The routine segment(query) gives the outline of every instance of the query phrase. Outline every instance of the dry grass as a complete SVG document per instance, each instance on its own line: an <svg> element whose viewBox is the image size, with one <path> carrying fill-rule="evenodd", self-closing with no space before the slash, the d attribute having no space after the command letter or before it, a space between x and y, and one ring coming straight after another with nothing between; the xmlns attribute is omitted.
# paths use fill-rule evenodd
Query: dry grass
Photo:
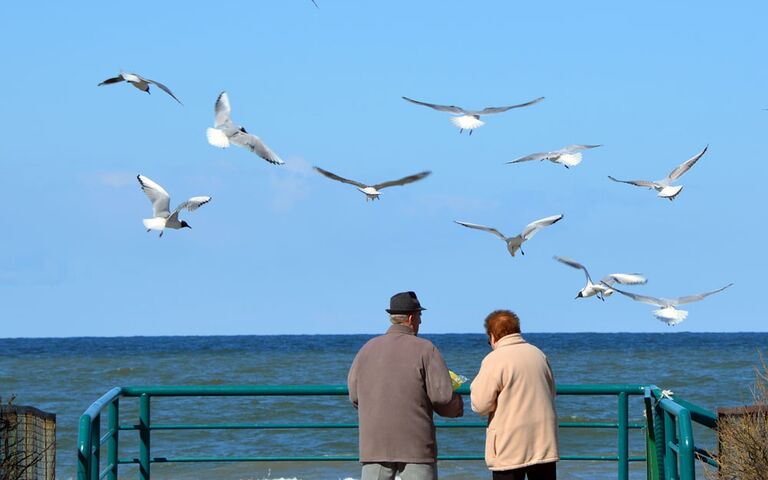
<svg viewBox="0 0 768 480"><path fill-rule="evenodd" d="M719 452L716 458L718 469L708 469L705 473L707 478L726 480L765 480L768 476L768 366L765 359L761 356L760 366L755 368L756 379L752 389L753 405L737 409L719 410L718 421Z"/></svg>

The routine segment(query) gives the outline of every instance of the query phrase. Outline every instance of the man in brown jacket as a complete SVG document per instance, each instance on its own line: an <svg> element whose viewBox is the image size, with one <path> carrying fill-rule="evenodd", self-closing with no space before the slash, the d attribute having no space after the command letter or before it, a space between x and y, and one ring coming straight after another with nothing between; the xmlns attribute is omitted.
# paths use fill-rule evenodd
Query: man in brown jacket
<svg viewBox="0 0 768 480"><path fill-rule="evenodd" d="M458 417L463 415L463 398L454 392L446 364L436 347L429 341L418 337L422 308L414 292L401 292L391 298L389 312L392 325L385 334L369 340L356 355L348 375L349 398L359 413L359 453L362 470L361 480L394 480L397 474L403 480L433 480L437 478L437 450L433 412L446 417Z"/></svg>
<svg viewBox="0 0 768 480"><path fill-rule="evenodd" d="M558 440L558 423L555 404L555 383L553 374L547 359L543 352L523 339L520 333L520 325L518 316L509 310L496 310L485 319L485 328L493 351L483 359L480 370L471 385L471 407L478 414L489 417L486 435L485 459L494 480L524 480L556 480L556 463L559 459Z"/></svg>

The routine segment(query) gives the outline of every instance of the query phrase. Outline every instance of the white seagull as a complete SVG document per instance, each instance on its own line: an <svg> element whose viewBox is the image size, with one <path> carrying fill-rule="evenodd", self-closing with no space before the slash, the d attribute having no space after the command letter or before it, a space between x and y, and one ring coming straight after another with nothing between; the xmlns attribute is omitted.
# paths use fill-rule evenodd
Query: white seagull
<svg viewBox="0 0 768 480"><path fill-rule="evenodd" d="M192 227L185 221L180 221L178 217L181 210L185 209L193 211L212 200L210 196L195 196L177 206L175 210L171 213L169 208L170 202L170 196L161 186L146 176L140 175L136 175L142 189L152 203L153 211L153 218L149 219L144 219L143 223L148 232L152 230L160 230L159 237L162 237L165 228L177 229Z"/></svg>
<svg viewBox="0 0 768 480"><path fill-rule="evenodd" d="M571 259L558 256L553 256L557 261L576 269L581 269L585 274L587 282L585 287L581 289L575 298L577 299L590 297L595 295L602 300L613 294L614 290L610 287L616 283L633 285L636 284L645 284L648 280L641 275L636 273L632 274L620 273L616 273L607 275L596 284L592 280L590 275L586 268L581 264Z"/></svg>
<svg viewBox="0 0 768 480"><path fill-rule="evenodd" d="M492 233L502 239L507 244L507 248L510 254L514 257L518 249L524 256L524 253L521 247L524 241L531 239L537 232L547 226L554 224L563 218L562 214L547 217L537 220L527 225L521 234L513 237L508 237L503 234L494 228L466 222L454 221L459 225Z"/></svg>
<svg viewBox="0 0 768 480"><path fill-rule="evenodd" d="M541 152L535 153L507 162L507 164L538 160L543 161L548 160L556 164L561 164L568 168L580 164L582 160L582 156L581 151L602 146L603 145L569 145L558 150L547 152Z"/></svg>
<svg viewBox="0 0 768 480"><path fill-rule="evenodd" d="M704 155L708 148L706 145L703 150L681 164L672 171L663 179L655 181L633 180L620 180L608 175L608 178L616 182L625 183L637 186L652 188L659 192L657 196L663 198L667 198L671 201L683 190L683 185L671 185L671 183L679 178L684 174Z"/></svg>
<svg viewBox="0 0 768 480"><path fill-rule="evenodd" d="M730 283L719 289L700 294L680 297L671 299L650 297L623 291L614 287L610 287L614 290L637 301L651 305L661 307L653 312L655 317L671 326L677 325L687 318L688 312L684 310L680 310L674 307L680 305L695 302L701 300L710 295L720 292L734 284Z"/></svg>
<svg viewBox="0 0 768 480"><path fill-rule="evenodd" d="M469 135L471 135L473 130L485 124L480 118L481 115L485 115L505 112L511 109L525 107L536 104L543 100L546 97L541 97L525 103L515 105L500 107L488 107L482 110L467 110L461 107L455 106L447 106L428 103L411 99L404 96L402 98L407 101L415 104L425 106L440 111L447 112L459 115L451 118L451 122L460 129L460 134L465 129L469 130Z"/></svg>
<svg viewBox="0 0 768 480"><path fill-rule="evenodd" d="M231 108L227 93L223 91L218 97L215 104L215 113L214 128L208 128L206 132L208 141L211 145L222 148L228 148L231 143L246 148L255 153L268 162L278 165L284 164L283 160L263 143L260 138L247 132L242 126L236 125L231 121Z"/></svg>
<svg viewBox="0 0 768 480"><path fill-rule="evenodd" d="M314 169L321 174L331 179L344 183L356 186L359 191L366 195L366 201L371 200L376 200L382 192L378 191L387 187L403 185L423 179L431 173L430 171L425 171L396 180L370 185L364 184L357 181L344 178L321 168L315 166Z"/></svg>
<svg viewBox="0 0 768 480"><path fill-rule="evenodd" d="M99 86L117 83L125 81L132 85L136 88L149 94L149 85L151 84L156 86L168 94L178 102L183 105L181 101L176 97L168 87L156 81L142 77L139 74L122 72L116 77L109 78L98 84Z"/></svg>

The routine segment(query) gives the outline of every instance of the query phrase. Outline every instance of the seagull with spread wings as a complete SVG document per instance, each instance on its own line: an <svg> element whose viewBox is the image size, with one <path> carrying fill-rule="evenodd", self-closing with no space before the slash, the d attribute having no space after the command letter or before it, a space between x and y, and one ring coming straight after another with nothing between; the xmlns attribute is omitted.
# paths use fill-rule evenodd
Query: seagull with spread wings
<svg viewBox="0 0 768 480"><path fill-rule="evenodd" d="M710 295L720 292L734 284L730 283L727 285L718 289L700 294L692 295L669 299L640 295L624 291L612 286L610 288L636 301L662 308L653 311L655 317L671 326L677 325L687 318L688 312L684 310L680 310L676 308L677 306L694 302L699 301Z"/></svg>
<svg viewBox="0 0 768 480"><path fill-rule="evenodd" d="M381 193L380 190L387 187L405 185L423 179L431 173L430 171L425 171L395 180L369 185L357 181L344 178L324 169L315 166L314 169L319 173L330 179L356 186L359 191L366 195L366 201L371 200L376 200Z"/></svg>
<svg viewBox="0 0 768 480"><path fill-rule="evenodd" d="M419 101L403 96L402 98L407 101L415 104L425 106L433 109L458 115L451 118L451 122L460 129L461 134L465 129L469 130L469 135L471 135L473 130L485 124L480 118L481 115L495 114L505 112L512 109L530 106L542 101L546 97L541 97L525 103L515 105L500 107L488 107L482 110L468 110L461 107L440 105Z"/></svg>
<svg viewBox="0 0 768 480"><path fill-rule="evenodd" d="M143 223L148 232L152 230L160 230L159 237L162 237L165 228L175 229L188 228L192 227L185 221L180 221L178 217L180 212L185 209L191 212L211 201L211 196L196 196L178 205L174 211L170 213L170 196L165 189L148 177L141 175L136 175L142 189L152 203L153 211L153 218L149 219L144 219Z"/></svg>
<svg viewBox="0 0 768 480"><path fill-rule="evenodd" d="M547 152L541 152L535 153L507 162L507 164L538 160L541 161L548 160L556 164L562 164L566 169L580 164L582 160L582 156L581 151L602 146L603 145L570 145L558 150Z"/></svg>
<svg viewBox="0 0 768 480"><path fill-rule="evenodd" d="M503 234L494 228L467 222L455 221L458 224L470 228L485 231L495 235L504 241L510 254L514 257L518 249L523 256L524 252L521 247L524 241L531 239L536 233L545 227L554 224L563 218L562 214L542 218L527 225L521 234L513 237L508 237Z"/></svg>
<svg viewBox="0 0 768 480"><path fill-rule="evenodd" d="M684 174L707 152L708 145L703 150L684 162L673 170L663 179L655 181L635 180L620 180L608 175L608 178L613 181L656 190L658 192L657 196L663 198L667 198L671 201L683 190L683 185L671 185L672 182L678 179Z"/></svg>
<svg viewBox="0 0 768 480"><path fill-rule="evenodd" d="M169 95L179 103L183 105L181 101L174 95L170 89L161 83L150 79L145 78L135 73L131 73L121 72L118 76L109 78L98 84L98 86L106 85L123 82L124 81L132 85L136 88L149 94L150 92L150 84L155 85Z"/></svg>
<svg viewBox="0 0 768 480"><path fill-rule="evenodd" d="M608 274L597 283L593 283L590 275L585 266L571 259L565 257L553 256L556 260L566 265L576 269L581 269L585 274L587 282L585 287L580 290L575 298L577 299L590 297L595 295L602 300L613 294L614 290L610 287L616 283L633 285L636 284L645 284L648 280L641 275L636 273L631 274L621 273Z"/></svg>
<svg viewBox="0 0 768 480"><path fill-rule="evenodd" d="M226 92L221 92L216 101L215 106L215 111L214 128L208 128L206 132L208 142L212 145L221 148L228 148L231 143L248 149L270 163L277 165L281 165L285 162L256 136L249 133L241 126L234 124L231 119L231 106Z"/></svg>

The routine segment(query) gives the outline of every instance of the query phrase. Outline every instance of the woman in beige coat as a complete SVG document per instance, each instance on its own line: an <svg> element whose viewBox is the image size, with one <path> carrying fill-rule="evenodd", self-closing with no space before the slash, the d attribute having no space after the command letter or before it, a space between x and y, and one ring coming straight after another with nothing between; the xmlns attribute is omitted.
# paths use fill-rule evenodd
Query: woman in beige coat
<svg viewBox="0 0 768 480"><path fill-rule="evenodd" d="M484 358L479 372L471 385L471 408L480 415L489 417L486 437L485 460L495 479L534 480L556 480L556 463L559 459L557 436L558 430L555 402L555 382L548 360L541 350L525 341L520 334L519 318L512 311L499 310L491 313L485 320L485 328L493 351Z"/></svg>

